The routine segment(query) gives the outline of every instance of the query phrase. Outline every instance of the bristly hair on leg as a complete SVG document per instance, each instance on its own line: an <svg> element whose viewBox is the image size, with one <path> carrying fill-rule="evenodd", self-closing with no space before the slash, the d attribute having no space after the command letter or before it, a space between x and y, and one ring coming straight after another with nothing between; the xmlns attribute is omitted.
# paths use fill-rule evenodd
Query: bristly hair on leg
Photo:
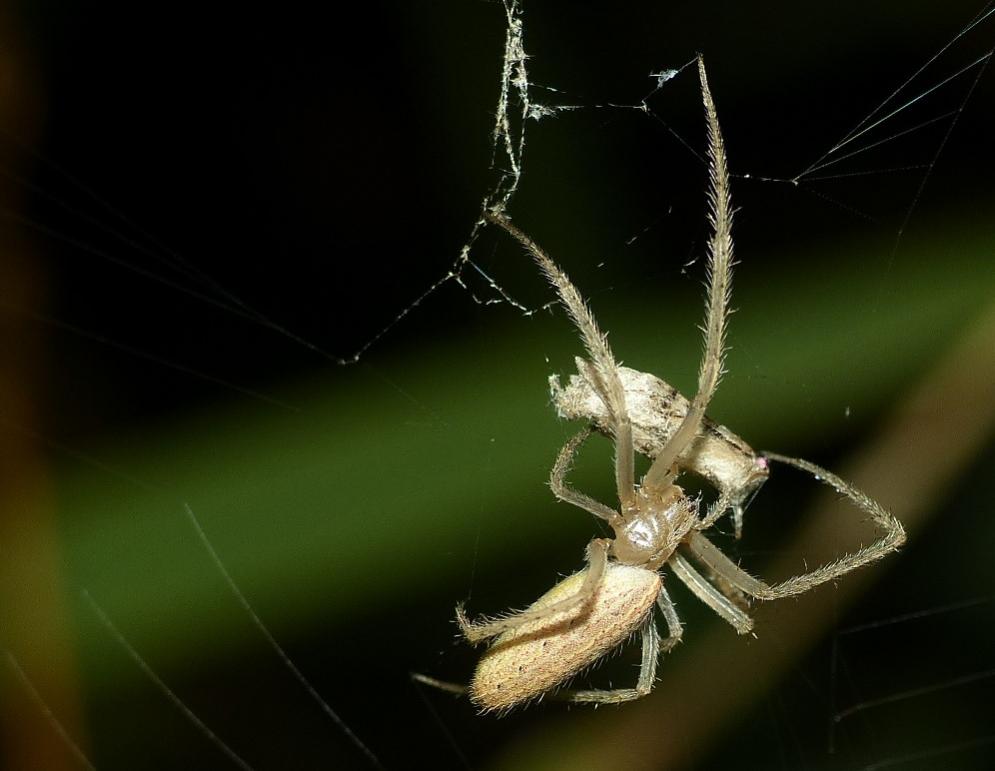
<svg viewBox="0 0 995 771"><path fill-rule="evenodd" d="M698 56L698 69L708 129L709 176L710 180L708 196L710 224L712 228L712 235L709 241L706 278L707 292L705 325L703 329L705 345L699 371L698 390L681 425L652 465L644 479L644 484L653 487L665 487L673 478L673 467L676 460L698 433L708 405L715 393L724 370L725 338L731 287L733 258L732 223L732 208L725 148L714 101L709 88L703 58Z"/></svg>
<svg viewBox="0 0 995 771"><path fill-rule="evenodd" d="M552 286L556 289L561 301L579 332L589 356L591 366L587 368L587 373L603 401L615 428L616 460L616 483L618 495L624 509L630 505L634 496L634 450L632 445L631 424L625 402L625 393L618 371L618 365L607 341L607 337L600 329L584 299L565 273L532 239L501 214L486 210L483 216L488 221L499 226L518 241L530 254Z"/></svg>

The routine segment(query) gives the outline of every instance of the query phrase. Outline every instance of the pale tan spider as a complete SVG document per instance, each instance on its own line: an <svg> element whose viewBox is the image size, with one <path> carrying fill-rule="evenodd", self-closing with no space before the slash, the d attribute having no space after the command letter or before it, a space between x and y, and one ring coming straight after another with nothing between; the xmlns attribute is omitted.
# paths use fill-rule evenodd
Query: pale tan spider
<svg viewBox="0 0 995 771"><path fill-rule="evenodd" d="M470 622L460 607L456 617L464 637L472 643L498 637L482 657L469 688L470 699L483 711L506 710L553 690L640 631L642 640L642 664L635 688L565 692L569 701L603 703L630 701L648 694L653 687L658 656L681 640L682 627L663 582L662 567L668 567L699 598L743 635L752 629L752 621L742 608L744 595L764 601L799 594L886 555L905 541L902 525L874 501L828 471L806 461L774 454L758 455L732 433L704 418L723 371L724 341L732 269L731 208L724 146L703 63L699 58L698 67L709 135L711 240L709 245L705 342L696 395L690 403L657 378L620 367L577 288L539 246L498 212L488 212L485 219L508 232L528 251L557 292L584 342L589 360L578 360L579 375L565 392L554 392L560 412L587 418L615 440L616 510L570 487L565 480L573 458L592 430L586 427L562 447L549 480L554 495L604 520L614 530L614 539L594 539L587 548L588 567L562 581L527 609L501 618ZM771 586L746 573L702 534L731 506L739 530L743 498L767 478L767 459L798 467L839 491L869 516L884 533L876 543L812 571ZM697 499L687 496L675 482L685 468L713 480L719 491L718 501L702 514ZM634 454L637 448L654 458L639 484L634 478ZM661 609L669 634L661 643L653 617L654 604ZM629 404L640 404L639 441L635 442ZM694 567L688 556L704 568L711 582ZM425 682L446 687L440 681L418 677ZM656 414L645 412L655 404Z"/></svg>

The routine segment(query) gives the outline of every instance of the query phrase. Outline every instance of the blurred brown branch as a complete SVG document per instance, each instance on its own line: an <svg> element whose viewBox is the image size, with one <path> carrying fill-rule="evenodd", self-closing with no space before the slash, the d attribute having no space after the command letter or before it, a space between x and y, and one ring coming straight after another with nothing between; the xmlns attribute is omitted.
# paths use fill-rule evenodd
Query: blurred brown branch
<svg viewBox="0 0 995 771"><path fill-rule="evenodd" d="M71 748L60 742L44 710L58 714L68 733L80 738L81 713L77 676L61 582L61 559L50 478L35 434L44 403L45 341L38 328L25 316L0 312L0 419L4 424L0 433L0 646L11 651L0 666L0 724L4 743L0 764L15 769L78 769L80 765ZM0 8L0 130L25 140L37 134L41 109L38 85L15 13L7 5ZM40 308L46 303L45 277L30 237L11 226L0 231L0 302L27 309ZM23 205L23 188L6 182L0 189L0 209L16 211ZM31 684L25 690L19 667ZM15 165L5 158L3 164Z"/></svg>

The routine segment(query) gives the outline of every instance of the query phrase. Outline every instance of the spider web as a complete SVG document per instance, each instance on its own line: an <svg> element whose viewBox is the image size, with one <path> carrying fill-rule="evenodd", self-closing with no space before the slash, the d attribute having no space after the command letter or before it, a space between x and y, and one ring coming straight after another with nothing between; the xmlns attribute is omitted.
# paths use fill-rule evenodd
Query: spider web
<svg viewBox="0 0 995 771"><path fill-rule="evenodd" d="M883 94L848 133L814 146L827 148L783 174L752 172L775 165L754 158L735 168L741 187L752 184L799 201L811 195L819 211L839 211L877 224L891 239L886 273L901 272L906 235L936 179L966 110L979 101L973 96L991 58L990 48L964 56L962 46L973 34L990 33L992 9L987 6L909 76L904 69L893 90L877 75ZM628 82L649 83L637 99L574 98L578 85L535 85L529 72L545 60L542 46L526 51L523 7L509 0L502 7L506 27L499 79L498 99L490 134L490 179L476 209L506 208L517 217L539 216L535 183L549 167L533 162L527 150L548 148L547 135L560 133L601 135L601 129L636 122L655 132L656 141L702 170L700 118L686 61L658 63L637 78L627 73ZM961 749L983 748L991 739L986 735L960 736L950 731L899 752L845 730L877 711L886 711L898 704L926 703L930 694L945 690L957 693L987 680L989 670L982 659L956 672L940 663L920 680L903 676L893 690L874 691L870 676L854 669L868 658L886 667L892 658L870 656L879 646L865 641L874 633L890 636L887 649L905 644L907 624L924 623L934 631L957 614L976 612L985 620L988 599L965 608L963 600L910 610L916 620L898 616L890 606L865 625L840 624L829 661L830 689L816 688L820 697L830 694L828 730L835 755L869 767L899 766L917 759L956 758ZM156 245L149 232L124 242L125 250L146 251L167 269L144 276L199 302L213 305L342 364L360 364L408 324L448 286L460 287L476 306L507 306L528 317L548 306L548 298L524 300L533 290L502 262L495 268L486 231L471 214L469 230L447 268L398 311L389 308L390 321L346 355L330 354L289 325L261 312L193 262ZM473 728L430 694L418 693L415 708L430 716L440 734L421 746L455 764L480 755ZM616 220L609 244L655 253L670 215L647 213L648 206ZM266 388L246 388L225 376L217 377L204 370L73 324L74 334L89 334L100 342L213 381L285 407L298 405L272 396ZM673 238L684 245L670 265L658 269L668 278L689 276L697 282L695 236L682 232ZM100 247L99 256L138 276L147 272L140 262ZM605 294L630 265L623 257L610 280L595 271L594 291ZM868 195L867 177L895 182L903 194ZM697 217L701 202L676 199L677 213ZM789 734L794 730L786 717L774 711L777 728ZM505 729L487 729L490 737L519 730L527 717ZM726 132L731 142L739 145L732 109ZM716 85L720 114L732 95ZM780 737L786 757L799 737ZM450 587L446 597L458 600L460 589ZM362 722L350 719L347 724L361 733ZM83 240L71 239L84 251L91 246ZM52 228L49 236L65 239L65 234ZM387 742L378 735L374 752ZM963 60L950 64L948 57L959 55ZM522 282L523 293L508 287ZM440 635L436 625L425 635ZM478 520L487 512L482 500ZM43 317L45 324L65 322ZM838 135L839 120L829 127ZM118 210L108 204L103 215ZM442 422L429 417L430 427ZM18 212L24 225L29 216ZM120 221L111 228L121 233ZM425 404L416 393L412 400Z"/></svg>

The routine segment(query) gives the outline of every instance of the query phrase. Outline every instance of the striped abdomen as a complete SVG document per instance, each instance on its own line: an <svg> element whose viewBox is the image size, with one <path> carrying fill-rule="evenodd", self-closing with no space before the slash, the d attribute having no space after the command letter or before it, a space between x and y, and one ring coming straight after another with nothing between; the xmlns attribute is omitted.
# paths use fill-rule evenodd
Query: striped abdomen
<svg viewBox="0 0 995 771"><path fill-rule="evenodd" d="M551 617L534 621L500 635L482 657L470 686L470 698L483 711L507 709L538 696L559 685L627 640L641 626L652 609L662 586L660 575L645 568L609 563L600 586L591 602ZM586 569L563 580L532 605L530 609L546 607L577 592L586 576Z"/></svg>

